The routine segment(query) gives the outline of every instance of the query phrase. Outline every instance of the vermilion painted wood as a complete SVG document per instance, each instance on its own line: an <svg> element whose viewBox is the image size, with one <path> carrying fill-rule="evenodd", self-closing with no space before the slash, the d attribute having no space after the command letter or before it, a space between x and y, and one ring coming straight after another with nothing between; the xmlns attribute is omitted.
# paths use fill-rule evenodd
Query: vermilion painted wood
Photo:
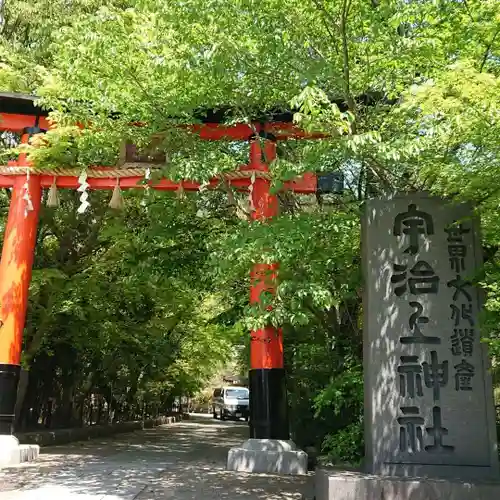
<svg viewBox="0 0 500 500"><path fill-rule="evenodd" d="M0 264L0 364L19 365L33 259L41 197L41 189L50 187L55 180L57 187L75 189L79 187L78 176L31 175L29 179L25 173L17 176L0 175L0 187L13 187ZM219 140L248 141L255 132L265 131L273 134L276 139L303 138L322 138L301 131L291 124L281 123L268 123L252 127L243 123L230 126L208 124L191 126L194 132L199 134L202 139ZM283 348L282 329L267 326L252 332L251 353L251 370L283 369ZM278 214L278 201L276 196L270 192L270 181L257 177L253 182L252 199L255 208L252 214L253 220L266 220ZM256 264L251 273L250 299L252 303L260 302L262 291L274 292L278 264ZM24 129L37 126L43 129L51 128L47 118L27 115L0 113L0 130L22 133ZM276 143L267 140L262 153L259 141L250 141L250 162L241 168L269 172L267 164L276 157ZM198 183L187 181L176 183L167 178L148 183L153 189L177 191L180 186L187 191L196 191L201 187ZM313 174L306 174L302 178L287 183L285 187L301 193L316 193L317 179ZM109 171L109 177L86 179L91 189L113 189L116 184L116 178L111 169L100 167L102 171ZM145 187L143 176L120 178L120 186L124 189ZM238 189L246 189L252 181L248 178L228 181ZM27 183L34 209L26 213L25 183ZM26 155L21 155L17 162L10 162L10 166L26 166ZM220 179L212 179L208 187L216 187ZM27 135L23 134L23 142L27 141Z"/></svg>
<svg viewBox="0 0 500 500"><path fill-rule="evenodd" d="M192 125L193 130L206 140L220 140L247 141L254 133L263 130L269 133L273 133L277 139L300 138L320 138L325 136L320 134L306 134L291 123L273 122L262 125L256 124L252 127L246 124L238 124L227 126L216 124L208 124ZM0 113L0 130L7 130L18 133L29 127L35 126L37 116L33 115L25 115ZM317 184L317 177L313 174L307 173L303 177L285 183L284 187L299 193L311 194L316 192ZM251 142L249 147L254 148L250 155L252 159L250 164L241 167L242 170L259 168L268 172L268 167L262 160L259 146L257 142ZM116 178L110 173L110 178L91 178L87 181L92 189L113 189L116 184ZM120 183L121 189L144 187L144 178L139 176L121 179ZM56 182L58 187L73 189L78 188L77 177L65 176L58 176ZM150 187L159 190L175 190L179 189L179 184L163 178L160 182L150 183ZM238 179L229 181L231 185L239 189L249 187L250 179ZM14 180L13 176L0 175L0 187L12 187ZM183 181L183 188L187 191L195 191L199 189L199 184L193 182ZM53 182L53 176L41 175L41 187L49 187ZM47 118L40 116L38 126L43 129L51 128ZM266 147L271 155L276 154L270 150L275 150L275 144L268 140ZM210 186L215 187L218 183L218 179L212 179ZM8 162L12 166L19 165L23 162ZM103 166L101 170L106 170Z"/></svg>
<svg viewBox="0 0 500 500"><path fill-rule="evenodd" d="M39 176L33 176L27 181L26 176L16 176L13 187L0 264L0 318L1 322L0 331L0 363L19 365L22 343L22 338L28 301L28 294L31 277L39 211L41 202L41 191L40 180ZM24 185L28 181L28 188L33 206L33 210L26 213L26 201L23 197L25 193Z"/></svg>
<svg viewBox="0 0 500 500"><path fill-rule="evenodd" d="M225 140L244 141L248 140L257 132L261 130L274 135L277 140L284 140L293 138L300 139L317 139L326 138L327 134L313 133L309 133L304 131L297 127L293 123L277 122L266 123L264 127L256 126L253 127L246 124L239 124L228 126L217 124L205 124L193 126L193 131L199 134L202 139L211 140Z"/></svg>
<svg viewBox="0 0 500 500"><path fill-rule="evenodd" d="M251 370L262 369L283 368L283 338L281 329L269 326L251 332L250 359L250 366ZM253 184L252 199L254 207L251 218L256 221L264 221L277 215L279 206L277 196L270 193L270 181L258 177ZM254 304L260 302L262 293L266 292L274 293L278 267L277 263L269 264L259 263L254 265L251 272L250 303ZM250 147L249 168L264 171L270 170L265 162L269 162L274 160L276 156L276 142L266 141L263 152L259 141L250 141Z"/></svg>
<svg viewBox="0 0 500 500"><path fill-rule="evenodd" d="M34 127L36 124L37 117L34 115L22 115L16 114L0 113L0 131L11 131L17 133L22 132L25 128ZM38 127L46 130L50 128L50 124L46 117L39 117L38 122Z"/></svg>
<svg viewBox="0 0 500 500"><path fill-rule="evenodd" d="M215 123L188 125L194 132L199 134L202 139L211 140L220 140L247 141L254 135L255 131L263 130L274 135L279 140L285 140L290 138L307 139L318 139L327 137L327 134L309 133L304 131L297 127L293 123L279 122L270 122L261 127L259 124L253 126L246 124L223 125ZM7 130L18 133L29 127L35 127L37 118L37 115L25 115L5 113L0 113L0 130ZM52 127L47 117L38 117L38 126L42 129L46 130ZM139 126L142 124L138 123L134 126Z"/></svg>
<svg viewBox="0 0 500 500"><path fill-rule="evenodd" d="M285 189L290 189L297 193L308 194L313 194L316 192L317 180L315 174L305 174L303 178L285 183ZM116 184L116 177L111 176L107 178L88 178L87 181L90 185L90 189L105 189L109 190L114 188ZM120 187L123 189L144 188L144 177L129 177L120 179ZM179 184L167 179L149 183L152 189L163 191L175 191L179 189ZM79 185L77 177L69 176L56 176L56 185L60 188L77 189ZM8 188L13 186L18 176L4 175L0 175L0 188ZM230 184L237 189L247 189L250 183L250 179L238 179L236 180L231 180ZM42 188L48 188L53 184L54 176L44 174L39 176ZM183 181L182 186L185 191L195 191L199 190L200 184L193 182ZM211 189L219 184L219 179L213 179L210 183ZM25 174L21 178L26 179Z"/></svg>
<svg viewBox="0 0 500 500"><path fill-rule="evenodd" d="M317 187L317 179L315 175L309 173L294 181L289 181L284 184L284 188L292 190L297 193L308 194L315 194ZM110 174L110 177L104 178L88 178L87 181L90 185L90 189L113 189L116 184L116 177ZM120 179L120 186L122 189L145 188L143 176L135 176ZM161 191L176 191L180 184L167 179L161 179L160 181L150 182L149 186L153 189ZM62 188L75 189L79 187L78 178L75 176L57 176L55 178L57 187ZM231 186L239 190L247 189L251 182L249 178L243 179L234 179L229 181ZM0 175L0 188L8 188L13 186L17 176L7 175ZM54 179L53 175L43 174L39 175L42 188L49 188L53 183ZM197 191L200 187L199 183L187 181L183 181L182 186L185 191ZM213 188L217 186L219 182L218 178L211 180L209 187ZM25 179L25 174L21 176Z"/></svg>
<svg viewBox="0 0 500 500"><path fill-rule="evenodd" d="M283 338L282 329L271 326L268 326L251 332L250 356L250 367L252 370L259 369L264 369L283 368L284 364L283 349ZM262 293L266 292L275 293L275 284L277 277L278 264L274 264L255 264L251 272L250 303L255 304L260 302Z"/></svg>

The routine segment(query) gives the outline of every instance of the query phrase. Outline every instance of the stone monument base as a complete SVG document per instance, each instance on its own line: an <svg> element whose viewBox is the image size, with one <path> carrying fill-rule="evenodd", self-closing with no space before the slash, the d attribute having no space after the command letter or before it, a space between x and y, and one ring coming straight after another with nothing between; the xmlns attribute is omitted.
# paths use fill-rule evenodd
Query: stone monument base
<svg viewBox="0 0 500 500"><path fill-rule="evenodd" d="M21 463L35 461L38 457L40 449L38 445L20 445L18 440L15 436L5 435L0 435L0 468L2 467L18 465Z"/></svg>
<svg viewBox="0 0 500 500"><path fill-rule="evenodd" d="M271 473L283 475L303 475L307 474L308 455L303 451L298 449L293 441L272 440L264 439L249 439L240 447L231 448L228 454L227 469L231 471L262 473Z"/></svg>
<svg viewBox="0 0 500 500"><path fill-rule="evenodd" d="M444 479L383 476L371 475L353 471L346 471L331 469L317 469L315 480L315 500L449 500L500 500L500 482L473 482L457 479Z"/></svg>

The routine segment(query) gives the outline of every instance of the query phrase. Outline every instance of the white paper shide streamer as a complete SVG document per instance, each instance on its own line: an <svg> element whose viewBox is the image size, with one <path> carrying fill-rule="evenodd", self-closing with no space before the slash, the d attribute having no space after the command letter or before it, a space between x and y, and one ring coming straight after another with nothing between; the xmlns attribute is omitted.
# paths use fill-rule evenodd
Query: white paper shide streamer
<svg viewBox="0 0 500 500"><path fill-rule="evenodd" d="M87 182L87 173L84 169L80 175L78 179L79 186L77 189L78 192L82 193L79 199L81 203L77 211L79 214L83 214L91 204L87 201L89 196L87 190L90 186Z"/></svg>
<svg viewBox="0 0 500 500"><path fill-rule="evenodd" d="M26 180L23 187L23 198L25 201L25 205L24 216L27 217L28 213L32 211L34 209L29 190L29 187L30 173L28 169L26 175Z"/></svg>
<svg viewBox="0 0 500 500"><path fill-rule="evenodd" d="M255 172L253 172L251 177L251 181L249 186L248 189L248 196L250 208L252 211L255 210L255 206L253 202L253 195L254 185L256 178Z"/></svg>
<svg viewBox="0 0 500 500"><path fill-rule="evenodd" d="M205 191L209 188L210 184L210 182L208 181L203 181L199 186L198 191L201 193Z"/></svg>

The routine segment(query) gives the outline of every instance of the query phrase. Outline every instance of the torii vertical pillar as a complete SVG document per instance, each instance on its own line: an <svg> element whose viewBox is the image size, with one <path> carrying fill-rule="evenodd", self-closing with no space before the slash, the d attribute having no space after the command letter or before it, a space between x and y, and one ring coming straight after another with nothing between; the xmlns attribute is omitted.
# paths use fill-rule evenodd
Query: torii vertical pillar
<svg viewBox="0 0 500 500"><path fill-rule="evenodd" d="M9 212L4 234L4 240L0 264L0 465L17 463L36 458L39 447L20 446L16 438L12 436L20 370L22 342L28 299L41 198L40 177L21 175L13 180Z"/></svg>
<svg viewBox="0 0 500 500"><path fill-rule="evenodd" d="M229 451L227 465L228 470L258 473L273 473L291 475L307 474L307 454L296 447L295 443L289 440L289 430L287 396L283 352L282 329L269 326L251 332L249 386L250 384L250 438L240 447L233 448ZM258 177L253 184L252 199L254 209L251 217L257 221L262 221L276 216L278 212L278 198L270 193L270 181ZM255 304L261 301L263 292L274 293L279 264L262 264L254 265L251 275L250 301ZM272 140L266 140L263 153L259 140L251 140L250 145L250 162L249 166L252 170L269 171L267 164L276 157L276 143Z"/></svg>
<svg viewBox="0 0 500 500"><path fill-rule="evenodd" d="M250 389L250 437L257 439L268 439L289 440L289 433L288 410L285 374L283 356L283 344L282 329L269 326L251 332L249 385ZM258 221L264 221L278 215L278 198L270 192L270 181L262 178L257 178L253 184L252 199L253 206L252 219ZM252 270L251 275L250 303L259 303L263 292L275 293L278 264L256 264ZM255 140L250 143L250 167L254 170L269 171L267 164L275 159L276 153L276 142L266 139L263 159L259 141Z"/></svg>

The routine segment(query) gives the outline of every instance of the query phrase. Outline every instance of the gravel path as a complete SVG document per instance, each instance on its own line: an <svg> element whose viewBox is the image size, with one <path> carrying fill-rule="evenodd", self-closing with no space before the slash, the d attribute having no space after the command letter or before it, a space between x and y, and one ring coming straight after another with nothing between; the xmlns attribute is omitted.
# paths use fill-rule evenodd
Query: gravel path
<svg viewBox="0 0 500 500"><path fill-rule="evenodd" d="M192 419L180 423L118 436L113 438L42 449L42 455L36 463L0 470L0 500L194 500L278 500L301 499L305 493L309 496L311 478L284 477L227 472L225 466L228 448L243 443L247 435L247 425L242 423L214 421L206 416L197 416Z"/></svg>

